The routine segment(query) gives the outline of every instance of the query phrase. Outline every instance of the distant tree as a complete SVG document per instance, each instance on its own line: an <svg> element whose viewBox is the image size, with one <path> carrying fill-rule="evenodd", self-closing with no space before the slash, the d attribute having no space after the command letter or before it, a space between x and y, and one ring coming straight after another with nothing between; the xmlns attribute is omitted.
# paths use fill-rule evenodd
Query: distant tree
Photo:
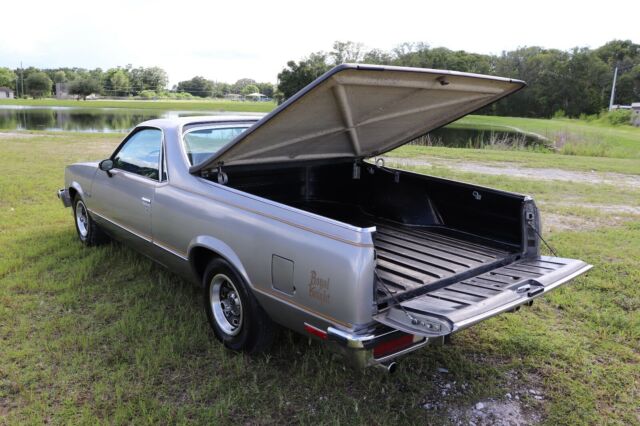
<svg viewBox="0 0 640 426"><path fill-rule="evenodd" d="M237 80L231 87L232 94L233 93L242 93L243 89L248 85L256 85L256 81L252 79L248 78L244 78Z"/></svg>
<svg viewBox="0 0 640 426"><path fill-rule="evenodd" d="M307 58L298 62L293 61L289 61L286 66L278 75L278 86L279 102L286 100L325 72L331 67L327 62L327 55L322 52L313 53Z"/></svg>
<svg viewBox="0 0 640 426"><path fill-rule="evenodd" d="M393 54L385 52L379 49L372 49L364 54L362 62L368 64L376 64L385 65L392 64L394 58Z"/></svg>
<svg viewBox="0 0 640 426"><path fill-rule="evenodd" d="M108 94L115 96L125 96L129 94L130 88L130 83L129 78L126 72L122 69L118 69L111 73L108 79L110 91Z"/></svg>
<svg viewBox="0 0 640 426"><path fill-rule="evenodd" d="M134 96L139 94L143 90L145 89L145 86L143 78L144 68L141 67L137 68L132 68L129 64L128 68L128 75L130 82L130 86L131 92Z"/></svg>
<svg viewBox="0 0 640 426"><path fill-rule="evenodd" d="M259 92L259 89L257 85L253 84L248 84L250 85L246 85L241 91L241 94L244 95L248 95L254 93Z"/></svg>
<svg viewBox="0 0 640 426"><path fill-rule="evenodd" d="M176 88L177 92L188 93L194 96L202 97L206 97L213 96L214 84L213 82L201 76L196 76L189 80L179 82Z"/></svg>
<svg viewBox="0 0 640 426"><path fill-rule="evenodd" d="M43 97L50 96L52 88L53 83L46 73L39 71L35 72L31 72L25 80L25 84L26 92L31 96L35 98L39 98Z"/></svg>
<svg viewBox="0 0 640 426"><path fill-rule="evenodd" d="M53 77L52 79L54 83L63 83L67 81L67 77L65 71L61 70L58 70L53 73Z"/></svg>
<svg viewBox="0 0 640 426"><path fill-rule="evenodd" d="M165 91L168 83L168 76L166 72L161 68L157 67L152 67L148 68L144 68L142 72L142 80L143 86L145 90L152 90L158 93Z"/></svg>
<svg viewBox="0 0 640 426"><path fill-rule="evenodd" d="M613 40L598 48L594 52L606 63L613 67L620 65L626 62L633 62L637 63L640 58L640 44L636 44L629 40Z"/></svg>
<svg viewBox="0 0 640 426"><path fill-rule="evenodd" d="M227 83L221 82L213 82L212 87L212 92L211 96L216 97L223 97L228 94L231 93L231 85Z"/></svg>
<svg viewBox="0 0 640 426"><path fill-rule="evenodd" d="M256 85L258 88L260 93L270 98L273 98L274 94L274 85L271 83L257 83Z"/></svg>
<svg viewBox="0 0 640 426"><path fill-rule="evenodd" d="M0 67L0 87L8 87L14 89L15 89L16 78L16 74L10 69L8 68L4 68Z"/></svg>
<svg viewBox="0 0 640 426"><path fill-rule="evenodd" d="M341 41L335 41L333 45L333 50L328 55L332 64L337 65L344 63L357 63L362 61L365 55L363 44L350 41L343 42Z"/></svg>
<svg viewBox="0 0 640 426"><path fill-rule="evenodd" d="M87 76L78 78L69 84L69 93L76 96L80 97L84 100L86 100L86 97L92 94L96 94L100 93L101 86L99 81L92 77Z"/></svg>
<svg viewBox="0 0 640 426"><path fill-rule="evenodd" d="M621 104L628 104L640 101L640 62L636 65L626 72L621 75L618 81L616 89L616 103Z"/></svg>

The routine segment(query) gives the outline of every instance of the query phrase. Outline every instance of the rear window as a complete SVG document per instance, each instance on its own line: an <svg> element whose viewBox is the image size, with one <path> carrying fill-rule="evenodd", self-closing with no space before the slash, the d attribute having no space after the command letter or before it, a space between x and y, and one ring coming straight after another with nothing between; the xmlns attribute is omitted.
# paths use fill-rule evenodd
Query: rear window
<svg viewBox="0 0 640 426"><path fill-rule="evenodd" d="M219 127L202 127L191 130L184 134L183 139L185 151L191 165L196 165L202 162L214 154L227 144L237 136L245 131L250 126L239 126Z"/></svg>

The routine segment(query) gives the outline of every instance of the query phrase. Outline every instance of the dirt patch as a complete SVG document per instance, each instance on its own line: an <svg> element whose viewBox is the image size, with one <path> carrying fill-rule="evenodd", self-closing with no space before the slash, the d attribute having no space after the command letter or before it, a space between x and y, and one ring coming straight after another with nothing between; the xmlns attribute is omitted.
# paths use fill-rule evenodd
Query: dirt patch
<svg viewBox="0 0 640 426"><path fill-rule="evenodd" d="M505 426L520 426L536 424L540 422L540 416L531 413L525 412L519 400L511 399L497 401L493 400L480 401L471 407L453 409L449 411L450 421L456 425L473 425L482 426L486 425Z"/></svg>
<svg viewBox="0 0 640 426"><path fill-rule="evenodd" d="M572 230L593 230L601 227L605 224L591 218L587 218L546 212L543 216L543 234ZM610 226L612 221L607 221L605 226Z"/></svg>
<svg viewBox="0 0 640 426"><path fill-rule="evenodd" d="M570 230L578 230L583 231L599 229L605 227L618 226L630 221L640 218L640 207L625 205L616 205L618 204L605 205L589 203L579 203L566 202L549 204L548 208L560 207L564 208L569 207L575 207L591 209L606 213L606 215L593 215L585 216L566 213L558 213L545 211L542 218L543 229L545 233L550 232L558 232ZM538 202L539 206L547 206L546 204Z"/></svg>
<svg viewBox="0 0 640 426"><path fill-rule="evenodd" d="M519 166L518 164L511 163L488 164L469 162L449 162L443 163L435 161L427 161L419 159L407 158L388 157L384 160L391 164L396 164L400 166L421 166L434 167L432 166L447 167L456 170L466 172L493 175L503 175L514 177L543 180L556 180L569 181L592 184L599 184L622 185L638 188L640 188L640 176L609 172L590 172L572 171L550 168L531 168Z"/></svg>
<svg viewBox="0 0 640 426"><path fill-rule="evenodd" d="M422 408L427 411L432 411L445 418L452 424L478 426L484 425L515 426L538 424L542 420L541 407L545 402L546 398L540 388L540 378L534 374L525 374L515 371L507 371L503 377L505 388L510 390L501 397L489 398L462 405L453 402L448 399L460 397L471 391L469 383L447 380L450 372L444 368L439 368L437 373L432 376L431 381L435 385L433 393L425 398L421 403Z"/></svg>

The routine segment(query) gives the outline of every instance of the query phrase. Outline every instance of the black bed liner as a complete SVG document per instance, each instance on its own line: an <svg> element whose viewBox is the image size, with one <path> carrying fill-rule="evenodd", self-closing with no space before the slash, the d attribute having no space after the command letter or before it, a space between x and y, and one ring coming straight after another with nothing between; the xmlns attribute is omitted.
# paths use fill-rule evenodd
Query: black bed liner
<svg viewBox="0 0 640 426"><path fill-rule="evenodd" d="M413 227L384 223L376 223L377 230L374 242L377 258L376 274L380 282L377 288L378 303L402 300L429 291L453 302L464 301L467 296L461 293L437 291L442 287L500 267L511 262L514 256L511 251L492 247L452 236L443 234L441 229L426 227ZM468 289L461 284L460 290L474 295L483 289L472 288Z"/></svg>

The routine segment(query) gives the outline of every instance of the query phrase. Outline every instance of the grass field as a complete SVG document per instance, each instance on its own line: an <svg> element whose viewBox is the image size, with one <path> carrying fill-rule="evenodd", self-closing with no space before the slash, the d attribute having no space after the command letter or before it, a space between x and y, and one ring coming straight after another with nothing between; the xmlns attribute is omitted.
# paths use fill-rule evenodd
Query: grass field
<svg viewBox="0 0 640 426"><path fill-rule="evenodd" d="M346 369L317 343L284 331L269 354L253 358L229 352L216 342L206 322L198 290L119 243L88 249L77 243L70 213L54 196L63 181L63 166L76 161L105 158L119 141L120 135L57 133L0 133L0 312L0 424L188 424L286 424L297 423L374 424L445 424L465 418L477 401L515 402L505 394L516 396L523 418L548 424L639 424L640 416L640 188L561 181L543 181L463 172L445 166L415 167L417 171L528 193L539 199L549 241L562 256L582 258L595 266L587 275L515 314L502 315L455 335L452 345L426 348L403 359L396 374L388 377L373 369L360 373ZM637 160L587 158L523 152L434 148L411 149L394 155L487 162L518 162L525 167L548 167L583 171L593 162L599 172L638 173ZM621 211L601 209L602 204Z"/></svg>
<svg viewBox="0 0 640 426"><path fill-rule="evenodd" d="M540 135L552 141L560 154L600 157L633 158L640 159L640 128L626 125L614 126L600 122L590 122L573 119L540 119L509 117L481 116L467 116L455 124L475 127L479 126L498 129L502 128L513 129Z"/></svg>
<svg viewBox="0 0 640 426"><path fill-rule="evenodd" d="M226 111L249 112L268 112L275 108L275 102L262 102L215 100L159 100L155 101L151 100L147 101L143 100L89 100L85 101L71 100L45 99L1 99L0 105L15 105L49 107L55 106L68 107L95 108L113 108L136 109L202 111Z"/></svg>

